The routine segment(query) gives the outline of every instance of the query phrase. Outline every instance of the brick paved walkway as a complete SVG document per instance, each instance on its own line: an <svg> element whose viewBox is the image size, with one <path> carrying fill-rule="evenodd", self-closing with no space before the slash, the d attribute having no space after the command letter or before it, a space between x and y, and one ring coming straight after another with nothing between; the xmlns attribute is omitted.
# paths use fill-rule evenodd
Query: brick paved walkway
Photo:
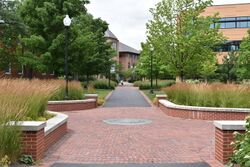
<svg viewBox="0 0 250 167"><path fill-rule="evenodd" d="M92 110L70 112L66 112L69 116L69 120L68 125L69 129L69 133L65 136L52 147L49 150L42 166L48 166L56 162L93 164L103 163L107 164L112 163L178 163L207 162L212 166L221 166L218 162L214 160L214 128L211 122L195 120L185 120L166 116L166 115L157 108L151 107L144 108L100 108ZM153 121L153 123L149 125L131 126L117 126L105 124L103 120L113 118L128 118L149 119Z"/></svg>
<svg viewBox="0 0 250 167"><path fill-rule="evenodd" d="M111 95L107 101L104 105L104 107L151 107L151 106L139 91L138 88L131 87L127 87L123 86L125 87L118 87L113 91Z"/></svg>

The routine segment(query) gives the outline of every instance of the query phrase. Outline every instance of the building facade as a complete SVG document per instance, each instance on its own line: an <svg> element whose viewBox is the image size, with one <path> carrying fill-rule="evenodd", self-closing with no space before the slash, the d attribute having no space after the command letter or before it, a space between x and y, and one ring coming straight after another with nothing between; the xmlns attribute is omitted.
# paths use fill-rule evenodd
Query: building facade
<svg viewBox="0 0 250 167"><path fill-rule="evenodd" d="M234 4L218 5L207 7L203 13L202 12L202 16L212 16L218 13L220 18L218 22L211 25L211 29L218 25L219 23L220 27L219 31L223 33L223 34L227 39L227 41L222 45L218 48L216 49L218 62L220 64L222 64L223 60L228 54L230 52L239 50L242 39L247 36L247 32L250 28L250 3L246 3L242 4Z"/></svg>
<svg viewBox="0 0 250 167"><path fill-rule="evenodd" d="M119 63L122 67L122 71L128 71L126 70L135 68L135 66L139 58L140 54L141 53L137 50L119 41L117 37L109 30L108 29L105 33L105 36L107 40L107 42L110 42L112 46L112 47L116 52L117 56L114 58L118 64Z"/></svg>

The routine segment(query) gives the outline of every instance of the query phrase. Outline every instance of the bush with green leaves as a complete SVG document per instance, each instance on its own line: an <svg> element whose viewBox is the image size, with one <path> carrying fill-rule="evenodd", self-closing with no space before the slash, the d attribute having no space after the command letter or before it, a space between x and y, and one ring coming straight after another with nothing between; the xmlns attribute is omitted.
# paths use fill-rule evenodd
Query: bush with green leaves
<svg viewBox="0 0 250 167"><path fill-rule="evenodd" d="M173 80L160 80L159 79L158 84L157 88L155 83L153 83L153 88L156 89L162 89L160 88L171 86L175 84L175 81ZM134 81L134 86L137 87L139 87L140 90L146 90L151 88L151 84L150 81L136 81L135 83Z"/></svg>
<svg viewBox="0 0 250 167"><path fill-rule="evenodd" d="M105 79L101 79L101 80L90 81L89 84L90 85L91 85L96 89L115 89L116 85L117 87L117 82L111 80L110 83L110 87L109 84L109 80ZM85 82L83 82L82 84L85 88L89 87L86 85L89 85Z"/></svg>
<svg viewBox="0 0 250 167"><path fill-rule="evenodd" d="M236 132L234 133L235 137L235 141L232 144L235 150L233 155L230 159L229 165L227 166L233 167L235 163L236 164L239 165L242 167L250 167L250 117L247 117L247 121L245 128L246 126L246 133L242 134L238 132Z"/></svg>

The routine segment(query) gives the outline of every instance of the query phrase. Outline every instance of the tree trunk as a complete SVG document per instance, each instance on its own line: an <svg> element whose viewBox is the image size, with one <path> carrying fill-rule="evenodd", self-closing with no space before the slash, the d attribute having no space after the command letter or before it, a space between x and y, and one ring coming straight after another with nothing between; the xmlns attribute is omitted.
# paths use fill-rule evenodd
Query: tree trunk
<svg viewBox="0 0 250 167"><path fill-rule="evenodd" d="M33 69L31 68L29 68L28 76L29 80L32 80L33 78Z"/></svg>

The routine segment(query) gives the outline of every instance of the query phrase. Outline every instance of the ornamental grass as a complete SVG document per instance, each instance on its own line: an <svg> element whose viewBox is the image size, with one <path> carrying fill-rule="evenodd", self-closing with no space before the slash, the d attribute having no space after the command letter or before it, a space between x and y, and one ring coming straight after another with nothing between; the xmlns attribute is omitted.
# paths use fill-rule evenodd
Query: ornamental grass
<svg viewBox="0 0 250 167"><path fill-rule="evenodd" d="M83 99L84 95L84 90L80 82L76 81L72 81L68 83L68 95L67 100L79 100ZM54 83L58 85L59 85L59 89L51 96L50 100L55 100L53 101L61 100L65 100L65 81L63 80L55 80Z"/></svg>
<svg viewBox="0 0 250 167"><path fill-rule="evenodd" d="M21 154L20 150L21 150L20 136L21 134L20 127L16 126L9 126L8 122L13 121L15 122L20 121L46 121L50 116L46 111L48 100L53 99L60 100L64 100L65 85L65 81L61 80L34 80L12 79L2 79L0 82L0 147L0 166L3 166L7 159L13 162L17 160ZM69 95L70 99L83 99L83 89L80 82L73 81L69 83Z"/></svg>
<svg viewBox="0 0 250 167"><path fill-rule="evenodd" d="M174 103L181 105L197 106L208 107L214 107L237 108L250 108L250 86L248 85L225 84L220 83L208 84L203 83L201 84L194 84L180 83L182 84L177 84L170 87L164 88L163 91L165 91L168 96L168 99Z"/></svg>
<svg viewBox="0 0 250 167"><path fill-rule="evenodd" d="M15 80L11 79L4 79L0 81L0 141L0 163L2 159L7 155L11 161L15 161L20 155L20 130L18 126L9 126L8 123L10 120L15 122L29 118L31 120L36 120L45 115L48 100L59 87L55 81L26 80L16 79Z"/></svg>

